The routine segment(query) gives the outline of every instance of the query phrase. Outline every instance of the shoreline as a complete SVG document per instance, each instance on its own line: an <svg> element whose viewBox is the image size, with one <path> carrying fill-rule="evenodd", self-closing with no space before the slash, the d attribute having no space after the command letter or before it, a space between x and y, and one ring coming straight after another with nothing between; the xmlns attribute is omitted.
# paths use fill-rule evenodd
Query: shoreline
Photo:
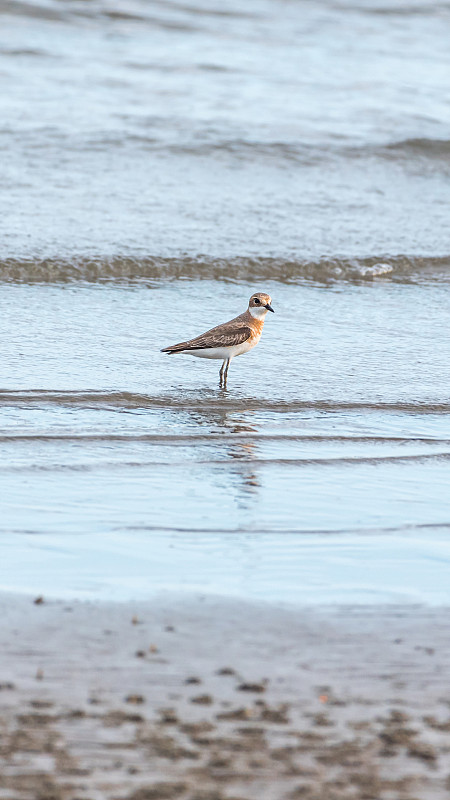
<svg viewBox="0 0 450 800"><path fill-rule="evenodd" d="M119 603L57 601L0 593L1 630L0 707L0 796L13 800L101 800L105 797L120 800L283 800L336 800L354 798L439 800L448 796L450 785L449 750L450 704L448 608L417 606L355 606L290 608L207 596L160 595L153 602Z"/></svg>

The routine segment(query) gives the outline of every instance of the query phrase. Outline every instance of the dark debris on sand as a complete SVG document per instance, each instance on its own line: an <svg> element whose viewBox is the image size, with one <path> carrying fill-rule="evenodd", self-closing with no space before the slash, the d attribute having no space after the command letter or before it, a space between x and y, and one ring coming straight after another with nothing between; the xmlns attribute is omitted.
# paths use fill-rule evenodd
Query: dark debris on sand
<svg viewBox="0 0 450 800"><path fill-rule="evenodd" d="M148 653L152 630L162 629L160 621L142 611L131 626L129 611L103 611L94 607L75 606L65 629L60 623L64 611L48 603L38 606L29 627L28 611L4 625L0 682L0 797L10 800L248 800L447 800L450 789L450 697L447 676L449 652L446 616L430 625L428 614L392 615L367 633L364 616L332 622L333 650L317 632L328 624L325 618L318 623L314 614L280 625L280 612L274 612L274 625L261 628L259 611L248 610L249 624L239 608L240 644L227 652L228 667L218 666L219 648L208 643L215 634L221 643L224 630L236 634L236 615L225 608L222 618L201 607L172 614L177 623L165 648L165 663L135 656L137 651ZM115 634L99 640L96 632L107 626ZM261 653L267 654L262 668Z"/></svg>

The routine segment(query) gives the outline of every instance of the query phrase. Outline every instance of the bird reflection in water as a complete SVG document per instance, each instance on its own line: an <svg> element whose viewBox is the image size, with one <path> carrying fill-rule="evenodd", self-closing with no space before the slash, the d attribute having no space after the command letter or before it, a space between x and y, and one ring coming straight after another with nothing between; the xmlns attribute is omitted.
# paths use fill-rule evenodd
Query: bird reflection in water
<svg viewBox="0 0 450 800"><path fill-rule="evenodd" d="M239 469L239 473L242 479L243 488L250 492L255 492L261 484L255 471L256 455L256 441L237 441L229 447L228 454L231 459L240 460L246 463L246 467Z"/></svg>
<svg viewBox="0 0 450 800"><path fill-rule="evenodd" d="M257 428L249 423L248 419L235 412L212 410L208 409L201 411L197 410L191 415L200 426L207 426L217 453L221 456L226 456L222 463L229 462L234 475L238 476L241 490L246 493L256 493L260 485L257 467L258 456L257 439L259 432Z"/></svg>

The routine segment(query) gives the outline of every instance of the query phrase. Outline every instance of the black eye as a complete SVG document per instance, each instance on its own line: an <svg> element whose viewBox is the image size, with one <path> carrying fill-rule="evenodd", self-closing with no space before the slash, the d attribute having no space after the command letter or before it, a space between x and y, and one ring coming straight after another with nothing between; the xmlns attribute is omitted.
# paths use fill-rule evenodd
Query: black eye
<svg viewBox="0 0 450 800"><path fill-rule="evenodd" d="M260 304L260 300L258 298L254 298L254 302L257 306L258 305Z"/></svg>

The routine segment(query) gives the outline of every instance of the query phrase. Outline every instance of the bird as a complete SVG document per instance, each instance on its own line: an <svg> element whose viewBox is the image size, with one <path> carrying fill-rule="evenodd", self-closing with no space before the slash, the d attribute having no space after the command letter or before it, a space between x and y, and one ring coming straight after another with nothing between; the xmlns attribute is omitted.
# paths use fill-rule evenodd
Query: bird
<svg viewBox="0 0 450 800"><path fill-rule="evenodd" d="M258 343L262 333L266 314L269 311L274 313L271 303L271 298L268 294L257 292L252 295L246 311L228 322L221 324L190 340L166 347L161 352L171 354L180 353L202 358L219 359L223 362L219 373L220 387L226 388L229 368L232 358L247 352Z"/></svg>

